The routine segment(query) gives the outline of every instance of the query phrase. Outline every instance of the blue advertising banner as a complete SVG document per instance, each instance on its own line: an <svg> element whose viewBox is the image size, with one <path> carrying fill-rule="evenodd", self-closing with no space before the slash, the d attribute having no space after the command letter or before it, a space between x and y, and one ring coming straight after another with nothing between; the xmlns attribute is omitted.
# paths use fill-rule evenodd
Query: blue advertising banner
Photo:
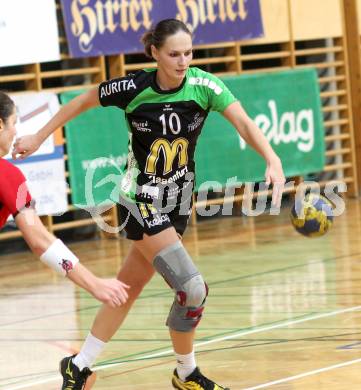
<svg viewBox="0 0 361 390"><path fill-rule="evenodd" d="M259 0L61 0L67 38L71 57L85 57L125 53L142 52L143 48L140 42L141 35L162 19L175 18L182 20L194 32L194 43L199 44L248 39L256 38L263 35L263 28Z"/></svg>

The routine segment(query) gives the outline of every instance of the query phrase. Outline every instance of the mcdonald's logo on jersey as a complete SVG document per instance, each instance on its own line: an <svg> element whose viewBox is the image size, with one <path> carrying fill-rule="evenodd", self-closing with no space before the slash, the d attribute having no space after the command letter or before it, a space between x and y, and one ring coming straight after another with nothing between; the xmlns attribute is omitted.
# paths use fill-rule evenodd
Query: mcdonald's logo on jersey
<svg viewBox="0 0 361 390"><path fill-rule="evenodd" d="M178 138L170 143L167 139L159 138L153 142L150 149L150 153L147 158L146 169L145 173L153 175L156 173L156 166L161 152L163 152L164 160L164 165L163 174L166 175L172 171L173 164L175 159L177 155L179 156L178 167L180 168L186 166L188 163L188 140L184 138Z"/></svg>

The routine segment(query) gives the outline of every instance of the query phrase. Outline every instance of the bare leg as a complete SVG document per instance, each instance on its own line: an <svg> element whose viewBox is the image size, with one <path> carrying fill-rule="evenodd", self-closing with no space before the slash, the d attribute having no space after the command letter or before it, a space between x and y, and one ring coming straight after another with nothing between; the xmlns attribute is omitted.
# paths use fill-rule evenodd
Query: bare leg
<svg viewBox="0 0 361 390"><path fill-rule="evenodd" d="M105 343L113 336L126 317L132 305L141 292L143 288L153 276L155 272L150 262L146 260L133 243L127 257L118 275L118 279L130 285L128 292L129 297L127 303L114 309L104 304L99 311L94 321L91 331L83 345L81 350L75 358L69 357L62 360L60 364L60 368L63 378L63 388L72 388L75 382L80 384L81 378L87 375L83 390L90 390L93 386L96 379L96 372L90 373L89 369L103 348ZM64 387L69 384L71 384L71 387Z"/></svg>
<svg viewBox="0 0 361 390"><path fill-rule="evenodd" d="M93 363L103 348L105 343L110 340L123 322L127 315L132 305L141 292L143 288L149 281L156 272L152 264L155 257L161 250L179 241L179 238L174 228L169 228L162 232L153 236L144 236L143 240L134 242L131 247L130 251L118 275L118 279L124 282L130 286L128 293L129 297L127 302L122 306L114 309L104 305L100 309L94 321L91 331L86 340L80 352L73 360L73 364L69 370L72 361L71 357L65 358L61 361L61 372L64 380L63 385L74 382L74 375L85 375L90 374L86 380L84 390L90 390L95 382L96 374L86 371ZM184 360L185 367L183 367L186 371L190 368L192 372L195 365L193 349L194 335L194 329L190 332L177 332L170 329L170 333L175 353L178 354L178 359L182 355L191 355L191 357ZM173 376L172 383L182 380L190 374L183 372L183 376ZM177 373L179 368L179 363L177 363Z"/></svg>
<svg viewBox="0 0 361 390"><path fill-rule="evenodd" d="M125 305L113 309L106 305L103 305L99 311L95 319L91 330L91 334L100 340L106 342L110 340L123 322L134 302L141 292L146 284L150 281L155 271L150 262L146 260L142 254L133 243L126 259L117 277L117 278L130 286L128 291L129 297Z"/></svg>
<svg viewBox="0 0 361 390"><path fill-rule="evenodd" d="M193 351L193 347L195 335L195 330L194 330L190 332L178 332L171 329L169 329L170 336L172 341L174 351L178 354L183 355L189 354Z"/></svg>

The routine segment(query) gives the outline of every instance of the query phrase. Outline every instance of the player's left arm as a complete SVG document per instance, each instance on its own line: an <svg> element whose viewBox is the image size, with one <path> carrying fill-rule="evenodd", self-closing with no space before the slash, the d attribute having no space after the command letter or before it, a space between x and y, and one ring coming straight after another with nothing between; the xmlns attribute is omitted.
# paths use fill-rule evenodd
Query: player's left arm
<svg viewBox="0 0 361 390"><path fill-rule="evenodd" d="M283 186L285 182L285 178L280 158L276 154L261 130L256 125L252 119L247 114L238 101L237 101L230 104L222 113L227 120L234 126L240 135L245 141L249 145L265 159L267 166L265 176L266 184L273 184L276 191L274 195L273 203L279 204L282 194Z"/></svg>

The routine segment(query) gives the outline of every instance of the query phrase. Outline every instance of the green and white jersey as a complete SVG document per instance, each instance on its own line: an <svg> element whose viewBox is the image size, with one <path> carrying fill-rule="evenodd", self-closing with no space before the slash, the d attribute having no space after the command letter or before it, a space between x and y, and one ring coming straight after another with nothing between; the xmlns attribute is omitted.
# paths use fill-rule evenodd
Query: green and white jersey
<svg viewBox="0 0 361 390"><path fill-rule="evenodd" d="M210 110L222 112L236 99L220 79L209 73L194 67L188 69L186 76L178 88L165 91L160 89L156 82L156 69L146 70L141 70L133 74L101 83L99 87L99 99L102 106L115 106L125 111L129 134L129 151L125 177L122 182L122 191L131 199L141 202L149 203L156 199L175 199L180 202L182 192L186 189L193 191L195 166L194 157L196 142Z"/></svg>

